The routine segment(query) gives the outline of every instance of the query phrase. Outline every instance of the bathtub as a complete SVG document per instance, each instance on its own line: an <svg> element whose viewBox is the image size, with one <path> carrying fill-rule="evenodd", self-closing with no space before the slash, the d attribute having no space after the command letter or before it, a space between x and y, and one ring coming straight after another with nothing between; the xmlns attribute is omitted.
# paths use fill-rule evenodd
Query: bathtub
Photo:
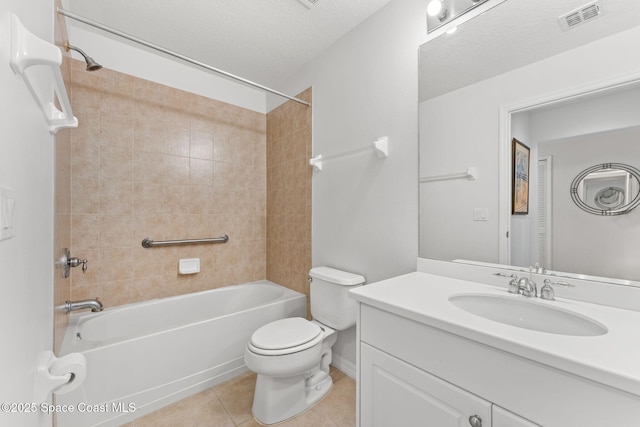
<svg viewBox="0 0 640 427"><path fill-rule="evenodd" d="M286 317L306 316L306 296L268 281L260 281L180 296L153 300L106 309L99 313L76 313L71 315L60 354L79 352L85 355L87 363L86 379L80 387L66 394L56 395L55 404L65 408L71 407L73 412L56 411L58 427L118 426L247 371L243 358L245 345L253 332L266 323Z"/></svg>

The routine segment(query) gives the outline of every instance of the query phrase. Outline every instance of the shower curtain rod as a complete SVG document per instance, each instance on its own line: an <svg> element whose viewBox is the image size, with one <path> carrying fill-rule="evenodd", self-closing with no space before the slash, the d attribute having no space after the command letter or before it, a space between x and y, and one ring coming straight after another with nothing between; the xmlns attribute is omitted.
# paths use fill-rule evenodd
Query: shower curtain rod
<svg viewBox="0 0 640 427"><path fill-rule="evenodd" d="M213 67L201 62L151 43L136 37L104 25L58 7L57 12L62 15L115 35L145 46L171 56L230 78L270 93L292 100L303 105L310 106L310 103L295 97L283 93L251 81L219 69Z"/></svg>

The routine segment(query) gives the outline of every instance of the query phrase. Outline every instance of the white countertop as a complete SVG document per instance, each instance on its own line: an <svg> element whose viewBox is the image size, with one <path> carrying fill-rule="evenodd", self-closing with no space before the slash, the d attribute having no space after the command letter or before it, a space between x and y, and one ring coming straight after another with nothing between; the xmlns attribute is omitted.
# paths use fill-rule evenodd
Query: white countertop
<svg viewBox="0 0 640 427"><path fill-rule="evenodd" d="M549 301L510 294L506 288L420 272L415 272L353 289L349 295L360 302L416 321L582 377L640 396L640 312L560 298L555 301ZM449 297L461 293L477 293L506 296L558 307L588 317L607 327L608 333L598 336L570 336L530 330L493 321L469 313L449 303Z"/></svg>

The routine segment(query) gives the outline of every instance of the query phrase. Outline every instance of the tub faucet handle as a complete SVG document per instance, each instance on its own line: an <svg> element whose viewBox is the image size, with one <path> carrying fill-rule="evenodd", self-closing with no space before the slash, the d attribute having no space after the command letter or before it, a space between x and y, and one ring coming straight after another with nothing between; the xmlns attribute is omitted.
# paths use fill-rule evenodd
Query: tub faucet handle
<svg viewBox="0 0 640 427"><path fill-rule="evenodd" d="M67 263L69 267L77 267L82 264L82 272L85 273L88 267L88 260L86 259L81 259L74 257L68 259Z"/></svg>

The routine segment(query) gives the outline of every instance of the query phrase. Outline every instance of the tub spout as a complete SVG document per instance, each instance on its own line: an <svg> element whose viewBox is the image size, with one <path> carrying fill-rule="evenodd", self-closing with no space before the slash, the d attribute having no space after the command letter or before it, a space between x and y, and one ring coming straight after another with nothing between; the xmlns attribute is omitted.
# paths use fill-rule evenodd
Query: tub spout
<svg viewBox="0 0 640 427"><path fill-rule="evenodd" d="M92 312L98 312L103 310L103 305L97 298L92 300L70 301L65 301L64 309L65 313L70 313L68 312L79 310L86 309L90 308Z"/></svg>

